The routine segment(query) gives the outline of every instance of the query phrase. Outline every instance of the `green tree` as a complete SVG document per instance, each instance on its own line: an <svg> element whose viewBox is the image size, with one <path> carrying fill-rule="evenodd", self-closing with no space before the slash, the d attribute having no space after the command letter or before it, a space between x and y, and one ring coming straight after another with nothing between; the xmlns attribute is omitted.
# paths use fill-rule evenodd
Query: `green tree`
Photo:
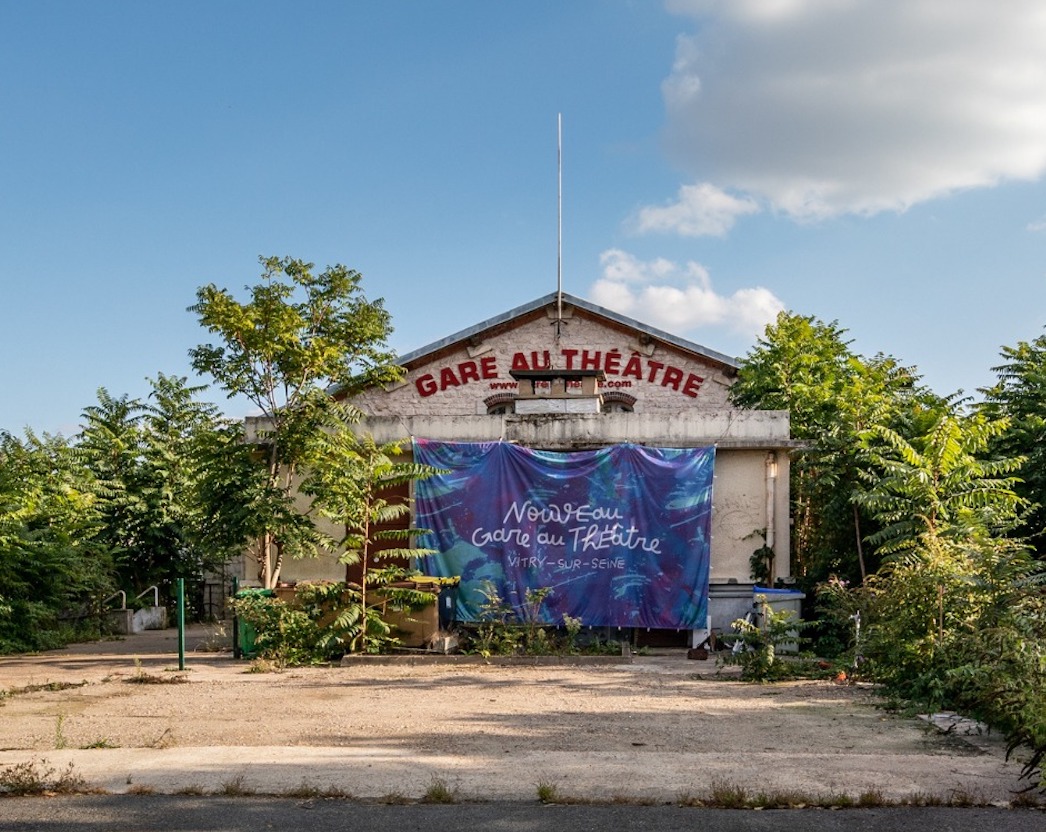
<svg viewBox="0 0 1046 832"><path fill-rule="evenodd" d="M873 452L878 478L869 473L870 487L859 499L883 525L871 539L888 558L882 569L856 595L869 623L863 649L870 662L866 669L895 695L935 708L957 708L1005 731L1012 746L1029 745L1034 753L1024 773L1031 778L1046 755L1046 618L1042 616L1046 579L1022 542L1008 537L1022 513L1025 501L1014 491L1022 458L991 458L991 441L1006 432L1007 420L952 412L941 415L925 433L908 441L880 426L869 433L883 444Z"/></svg>
<svg viewBox="0 0 1046 832"><path fill-rule="evenodd" d="M922 412L938 406L940 401L919 384L915 371L882 354L868 360L852 352L844 330L835 323L826 324L813 317L783 311L742 363L737 383L731 388L731 400L740 407L783 410L790 412L792 437L803 443L793 459L791 485L793 528L792 550L796 573L810 586L835 574L861 580L878 566L873 557L870 564L863 545L870 519L852 499L863 487L860 473L868 466L866 449L859 439L866 430L881 423L904 431Z"/></svg>
<svg viewBox="0 0 1046 832"><path fill-rule="evenodd" d="M143 437L141 423L143 407L141 403L126 396L114 397L103 387L97 391L98 403L86 407L82 414L83 424L75 445L77 462L89 471L94 481L95 503L101 522L98 538L112 553L117 563L122 589L134 593L144 588L152 555L145 541L149 523L147 504L143 493L144 477L142 469Z"/></svg>
<svg viewBox="0 0 1046 832"><path fill-rule="evenodd" d="M985 459L990 440L1006 431L1007 420L990 420L980 414L965 416L954 412L942 414L926 433L909 441L895 431L881 425L871 428L865 435L881 444L870 445L869 459L873 466L864 475L870 487L854 496L857 503L867 508L883 526L867 539L884 555L913 551L921 545L926 534L931 538L947 537L959 541L986 535L998 536L1012 530L1025 503L1014 490L1019 481L1015 474L1021 467L1024 458Z"/></svg>
<svg viewBox="0 0 1046 832"><path fill-rule="evenodd" d="M154 585L166 593L177 577L199 583L205 570L217 568L228 559L229 550L213 545L200 532L209 509L200 502L206 449L217 441L219 426L216 406L195 399L202 388L189 386L185 378L160 375L150 382L153 388L147 402L112 396L104 388L98 391L99 403L86 408L75 448L78 461L93 475L97 511L101 519L100 540L109 546L117 560L117 575L122 589L135 595Z"/></svg>
<svg viewBox="0 0 1046 832"><path fill-rule="evenodd" d="M168 577L186 576L204 568L198 553L192 551L192 532L202 514L195 499L198 470L199 443L205 441L202 431L210 428L218 418L217 408L212 404L197 401L193 396L204 388L187 386L187 378L168 377L161 373L152 383L152 392L142 408L142 479L146 487L150 513L154 519L148 530L154 547L154 561L167 564Z"/></svg>
<svg viewBox="0 0 1046 832"><path fill-rule="evenodd" d="M278 581L284 558L315 554L317 539L311 525L300 521L310 510L295 507L296 478L307 464L317 434L322 431L333 388L345 397L368 385L388 383L402 376L385 344L392 327L381 300L370 301L363 295L360 273L337 264L315 274L313 264L290 258L263 257L261 283L247 288L250 300L240 303L228 291L209 284L199 289L193 310L206 330L220 338L220 344L199 346L190 351L194 369L209 376L232 397L244 397L259 410L250 439L257 453L253 457L264 472L264 488L253 482L246 507L258 513L254 521L241 526L263 529L255 553L262 585L272 588Z"/></svg>
<svg viewBox="0 0 1046 832"><path fill-rule="evenodd" d="M217 406L196 398L205 388L189 385L185 377L161 375L151 382L152 390L141 411L142 445L140 488L146 511L143 526L142 542L148 551L147 572L142 578L149 584L170 585L178 578L185 578L195 589L207 572L220 570L234 553L220 544L216 545L201 533L212 508L202 501L202 483L207 474L208 451L217 441L222 425Z"/></svg>
<svg viewBox="0 0 1046 832"><path fill-rule="evenodd" d="M200 449L200 479L198 485L198 499L202 512L196 532L208 549L221 559L227 560L243 554L246 546L262 547L267 529L275 526L284 528L300 522L306 527L295 534L305 539L311 532L311 521L288 504L280 490L270 486L265 465L259 464L259 450L246 440L243 422L228 422L217 427L208 441ZM256 550L254 554L260 564L264 560L264 554Z"/></svg>
<svg viewBox="0 0 1046 832"><path fill-rule="evenodd" d="M1046 787L1041 764L1046 757L1046 578L1023 544L960 521L961 534L939 515L934 527L925 522L918 540L888 562L865 585L852 593L849 603L860 609L867 626L858 649L863 661L859 670L883 685L889 695L930 710L952 709L980 720L1005 734L1012 750L1020 746L1032 749L1022 774Z"/></svg>
<svg viewBox="0 0 1046 832"><path fill-rule="evenodd" d="M991 439L991 450L998 455L1008 457L1023 457L1024 461L1018 472L1021 480L1014 488L1030 505L1016 532L1033 544L1040 558L1046 558L1046 334L1032 341L1020 341L1015 347L1002 347L1003 363L993 368L998 380L994 385L981 391L984 399L978 410L990 419L1008 418L1007 428Z"/></svg>
<svg viewBox="0 0 1046 832"><path fill-rule="evenodd" d="M97 510L93 477L79 465L68 441L60 437L39 437L28 431L23 441L6 432L0 434L0 652L54 648L76 638L76 623L93 625L97 635L97 620L93 615L101 599L114 589L112 552L101 538L102 520Z"/></svg>
<svg viewBox="0 0 1046 832"><path fill-rule="evenodd" d="M353 431L354 412L341 404L331 408L328 429L318 434L314 462L302 487L303 491L315 497L318 512L342 529L341 535L328 543L346 566L346 584L351 579L350 567L357 567L361 576L358 592L358 605L350 605L342 611L342 631L351 632L350 649L368 651L370 638L384 639L388 634L388 626L378 611L389 599L388 586L394 579L408 576L407 563L429 551L410 547L411 538L425 531L409 526L411 507L408 489L411 483L437 473L434 469L411 461L406 457L403 446L406 440L379 444L371 436L359 436ZM410 596L400 593L396 597L397 604L431 601L431 595ZM371 585L381 589L381 603L376 605L368 593ZM386 564L386 569L374 568L379 561Z"/></svg>

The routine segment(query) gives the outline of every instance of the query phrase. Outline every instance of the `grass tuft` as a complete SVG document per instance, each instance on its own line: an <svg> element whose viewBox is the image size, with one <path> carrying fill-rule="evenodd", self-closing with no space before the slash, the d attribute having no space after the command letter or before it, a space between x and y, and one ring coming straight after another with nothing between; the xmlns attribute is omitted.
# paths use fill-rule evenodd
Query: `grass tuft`
<svg viewBox="0 0 1046 832"><path fill-rule="evenodd" d="M272 660L261 658L256 658L250 662L247 668L244 672L253 674L266 673L281 673L286 669L282 663Z"/></svg>
<svg viewBox="0 0 1046 832"><path fill-rule="evenodd" d="M67 747L67 741L63 730L65 719L65 714L58 714L56 718L54 747L57 750L63 749Z"/></svg>
<svg viewBox="0 0 1046 832"><path fill-rule="evenodd" d="M875 808L887 805L887 802L882 792L877 789L872 789L861 793L856 800L855 805L860 808Z"/></svg>
<svg viewBox="0 0 1046 832"><path fill-rule="evenodd" d="M189 677L182 675L159 675L139 669L136 673L125 680L129 684L153 685L176 684L185 684L190 682Z"/></svg>
<svg viewBox="0 0 1046 832"><path fill-rule="evenodd" d="M81 750L108 749L113 749L121 747L107 738L100 738L80 747Z"/></svg>
<svg viewBox="0 0 1046 832"><path fill-rule="evenodd" d="M457 802L457 791L449 787L445 781L437 777L433 777L425 793L421 799L421 803L440 804L452 804Z"/></svg>
<svg viewBox="0 0 1046 832"><path fill-rule="evenodd" d="M145 745L147 747L161 749L171 747L175 745L175 739L173 731L171 727L167 727L162 733L153 740Z"/></svg>
<svg viewBox="0 0 1046 832"><path fill-rule="evenodd" d="M742 786L725 782L716 779L712 784L708 799L708 805L713 807L727 809L742 809L750 807L750 799L747 789Z"/></svg>
<svg viewBox="0 0 1046 832"><path fill-rule="evenodd" d="M222 796L250 796L256 794L254 789L246 785L244 775L240 774L222 783L215 793Z"/></svg>
<svg viewBox="0 0 1046 832"><path fill-rule="evenodd" d="M283 791L282 796L295 799L347 799L352 797L349 793L333 785L329 785L324 789L307 782L304 778L299 786Z"/></svg>
<svg viewBox="0 0 1046 832"><path fill-rule="evenodd" d="M559 793L558 788L555 784L547 781L542 781L537 784L537 797L540 802L546 804L559 803L563 802L563 798Z"/></svg>

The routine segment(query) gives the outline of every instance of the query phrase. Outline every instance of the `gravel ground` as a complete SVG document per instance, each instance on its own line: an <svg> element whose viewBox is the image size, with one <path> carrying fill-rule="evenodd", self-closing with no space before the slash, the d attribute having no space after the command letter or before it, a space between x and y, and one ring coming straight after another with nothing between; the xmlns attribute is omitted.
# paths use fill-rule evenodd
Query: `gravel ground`
<svg viewBox="0 0 1046 832"><path fill-rule="evenodd" d="M434 779L445 779L471 797L532 799L538 782L555 783L570 793L673 799L725 783L820 794L877 792L894 801L918 795L968 795L981 802L1007 803L1018 784L1019 765L1005 762L999 737L947 734L879 709L871 689L811 681L758 686L719 676L714 663L688 661L682 651L635 658L635 663L591 666L363 665L256 673L227 654L196 649L215 645L211 633L195 628L187 639L186 670L179 673L173 629L34 656L0 659L0 690L13 691L0 701L0 767L28 759L47 760L50 765L73 763L92 782L114 791L146 783L157 792L192 787L216 790L233 775L250 778L272 793L307 781L350 784L342 788L357 795L416 794Z"/></svg>

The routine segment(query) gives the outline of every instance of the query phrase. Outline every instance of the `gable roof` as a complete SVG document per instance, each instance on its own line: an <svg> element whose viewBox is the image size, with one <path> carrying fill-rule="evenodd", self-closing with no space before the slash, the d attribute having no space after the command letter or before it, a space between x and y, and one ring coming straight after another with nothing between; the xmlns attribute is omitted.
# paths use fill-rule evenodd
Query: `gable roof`
<svg viewBox="0 0 1046 832"><path fill-rule="evenodd" d="M396 361L401 365L408 367L463 341L471 339L493 330L505 327L518 319L527 317L542 311L560 297L563 303L616 325L640 333L733 371L740 367L736 359L630 318L567 293L553 292L420 348L399 356Z"/></svg>

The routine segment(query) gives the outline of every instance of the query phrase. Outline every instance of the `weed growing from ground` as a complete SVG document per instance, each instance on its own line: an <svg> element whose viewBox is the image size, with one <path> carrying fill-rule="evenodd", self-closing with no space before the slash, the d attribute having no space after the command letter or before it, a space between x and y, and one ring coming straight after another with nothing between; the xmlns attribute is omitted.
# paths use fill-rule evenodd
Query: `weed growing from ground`
<svg viewBox="0 0 1046 832"><path fill-rule="evenodd" d="M872 808L884 806L887 802L882 792L877 789L872 789L864 792L857 798L855 805L860 808Z"/></svg>
<svg viewBox="0 0 1046 832"><path fill-rule="evenodd" d="M676 801L676 805L692 807L730 809L796 809L812 807L834 809L860 809L903 806L928 807L954 807L965 808L991 805L989 801L961 789L954 790L947 796L926 792L916 792L904 798L888 799L879 789L870 789L855 797L843 793L813 794L796 791L751 792L745 786L721 781L714 781L707 795L702 798L685 792ZM1023 800L1014 799L1010 805L1014 808L1041 808L1042 804L1035 799Z"/></svg>
<svg viewBox="0 0 1046 832"><path fill-rule="evenodd" d="M285 668L284 664L278 661L262 658L256 658L250 662L245 672L248 673L282 673Z"/></svg>
<svg viewBox="0 0 1046 832"><path fill-rule="evenodd" d="M748 808L750 804L748 791L745 787L716 780L712 784L708 800L710 806L727 809L737 809Z"/></svg>
<svg viewBox="0 0 1046 832"><path fill-rule="evenodd" d="M352 796L342 789L329 784L326 788L321 788L309 783L303 778L301 784L297 787L289 789L281 793L282 796L295 799L348 799Z"/></svg>
<svg viewBox="0 0 1046 832"><path fill-rule="evenodd" d="M171 747L176 744L173 732L171 728L167 727L158 737L149 743L148 743L146 747L162 749Z"/></svg>
<svg viewBox="0 0 1046 832"><path fill-rule="evenodd" d="M1041 801L1031 788L1015 794L1010 804L1012 808L1019 809L1023 809L1036 808L1041 809L1046 808L1046 802Z"/></svg>
<svg viewBox="0 0 1046 832"><path fill-rule="evenodd" d="M439 778L433 777L428 788L421 799L421 803L444 804L451 804L457 802L457 797L456 790L449 787L445 781Z"/></svg>
<svg viewBox="0 0 1046 832"><path fill-rule="evenodd" d="M67 747L67 742L63 730L65 718L65 714L59 714L56 718L54 747L57 751Z"/></svg>
<svg viewBox="0 0 1046 832"><path fill-rule="evenodd" d="M252 788L246 785L244 775L240 774L222 783L215 793L222 796L248 796L253 795L257 792Z"/></svg>
<svg viewBox="0 0 1046 832"><path fill-rule="evenodd" d="M60 773L56 774L55 769L47 764L47 760L23 762L6 768L0 772L0 794L15 796L22 796L46 794L70 794L86 792L86 782L80 775L76 774L72 762Z"/></svg>
<svg viewBox="0 0 1046 832"><path fill-rule="evenodd" d="M132 684L154 685L169 684L184 684L190 682L189 678L183 675L170 675L166 676L150 673L139 668L135 674L127 678L126 682Z"/></svg>
<svg viewBox="0 0 1046 832"><path fill-rule="evenodd" d="M107 738L100 738L92 742L82 746L80 746L81 750L108 749L113 749L121 747Z"/></svg>
<svg viewBox="0 0 1046 832"><path fill-rule="evenodd" d="M540 802L545 803L556 803L561 802L561 797L555 784L546 781L542 781L537 784L537 797Z"/></svg>

